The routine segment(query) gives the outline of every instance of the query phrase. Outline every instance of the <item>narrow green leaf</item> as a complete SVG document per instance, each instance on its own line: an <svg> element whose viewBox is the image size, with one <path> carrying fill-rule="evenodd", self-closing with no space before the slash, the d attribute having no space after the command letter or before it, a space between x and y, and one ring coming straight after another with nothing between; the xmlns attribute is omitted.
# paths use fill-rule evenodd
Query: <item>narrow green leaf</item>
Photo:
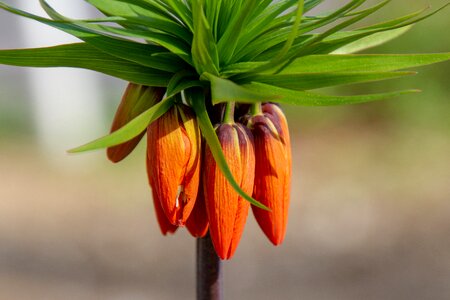
<svg viewBox="0 0 450 300"><path fill-rule="evenodd" d="M135 7L142 8L141 12L144 14L150 12L153 14L156 14L162 17L164 17L168 19L173 19L173 17L169 12L166 7L163 6L155 1L141 0L112 0L116 2L120 2L130 4Z"/></svg>
<svg viewBox="0 0 450 300"><path fill-rule="evenodd" d="M9 50L0 50L0 63L10 65L18 66L41 67L70 67L87 69L99 72L138 84L165 87L169 82L172 73L165 72L147 67L107 54L88 44L84 43L71 44L44 48Z"/></svg>
<svg viewBox="0 0 450 300"><path fill-rule="evenodd" d="M115 1L107 0L84 0L89 3L93 6L95 7L106 15L113 16L138 16L139 14L139 8L134 7L131 5L127 3L123 3Z"/></svg>
<svg viewBox="0 0 450 300"><path fill-rule="evenodd" d="M421 92L418 90L408 90L384 93L364 95L340 96L325 95L306 91L297 91L260 83L254 82L244 86L248 89L271 95L276 95L277 97L273 102L297 105L310 106L326 106L350 104L362 103L380 100L406 94ZM254 101L254 103L258 103L258 101Z"/></svg>
<svg viewBox="0 0 450 300"><path fill-rule="evenodd" d="M108 135L105 136L86 144L68 151L70 153L77 153L101 149L118 145L128 141L142 133L149 124L161 116L170 109L174 103L174 101L172 97L164 99L132 120L124 126Z"/></svg>
<svg viewBox="0 0 450 300"><path fill-rule="evenodd" d="M190 62L189 51L189 45L173 36L170 34L164 33L170 25L164 24L160 25L163 27L162 32L155 32L148 30L139 30L128 28L122 28L99 24L93 24L79 20L72 20L60 14L55 10L44 0L39 0L40 4L50 17L58 21L65 21L69 23L74 24L86 30L92 30L98 33L106 33L115 34L127 37L136 38L141 38L146 40L149 42L157 44L165 48L184 59L185 61ZM159 24L154 22L153 21L152 25ZM176 28L174 31L179 32Z"/></svg>
<svg viewBox="0 0 450 300"><path fill-rule="evenodd" d="M250 43L255 40L259 39L260 35L265 32L270 28L274 26L275 20L284 12L288 9L292 7L297 3L297 0L289 0L281 2L272 3L268 8L264 10L262 14L257 17L252 19L248 25L244 29L242 35L236 48L236 53L238 53Z"/></svg>
<svg viewBox="0 0 450 300"><path fill-rule="evenodd" d="M327 72L385 72L421 66L445 61L450 59L450 53L439 53L435 54L383 54L361 55L356 54L342 55L312 55L298 58L278 74L312 73Z"/></svg>
<svg viewBox="0 0 450 300"><path fill-rule="evenodd" d="M297 6L295 17L294 25L290 28L292 32L288 35L286 40L283 46L277 54L266 64L257 68L252 72L259 72L267 70L277 66L284 60L290 49L297 35L303 14L303 10L304 2L303 0L299 0Z"/></svg>
<svg viewBox="0 0 450 300"><path fill-rule="evenodd" d="M384 25L380 24L366 30L357 30L340 38L329 38L314 44L307 47L303 45L303 49L297 53L297 57L309 54L321 54L330 53L350 43L352 43L361 39L379 32L383 32L400 28L408 26L416 23L426 19L432 16L445 8L450 5L448 2L447 4L439 8L434 11L419 18L411 20L395 25ZM390 22L385 23L389 24Z"/></svg>
<svg viewBox="0 0 450 300"><path fill-rule="evenodd" d="M204 73L202 76L210 81L211 87L212 101L213 105L224 102L231 102L252 103L257 102L270 101L276 98L276 96L266 94L255 91L250 90L235 83L229 80L220 78L208 73Z"/></svg>
<svg viewBox="0 0 450 300"><path fill-rule="evenodd" d="M361 20L365 18L371 14L377 11L387 4L390 0L386 0L376 5L362 11L355 16L337 25L332 27L324 32L316 35L309 40L296 51L292 52L290 55L290 59L288 59L285 65L278 70L281 70L291 63L295 58L303 56L309 53L316 53L315 50L316 45L323 40L333 34Z"/></svg>
<svg viewBox="0 0 450 300"><path fill-rule="evenodd" d="M390 79L415 74L414 72L362 72L340 73L333 73L328 72L324 73L310 73L288 74L266 75L258 75L252 76L249 80L289 89L298 90L308 90L334 86L377 81Z"/></svg>
<svg viewBox="0 0 450 300"><path fill-rule="evenodd" d="M254 72L255 69L267 63L265 61L257 62L251 61L247 61L249 62L242 62L229 65L221 69L221 76L226 78L226 77L239 74L241 73Z"/></svg>
<svg viewBox="0 0 450 300"><path fill-rule="evenodd" d="M144 25L149 30L155 29L160 31L169 33L180 38L189 44L192 39L192 33L184 26L175 20L166 17L149 10L147 10L131 4L109 0L86 0L108 16L119 16L125 19L121 21L116 22L126 28L142 29ZM175 2L169 0L169 4ZM177 5L184 7L184 5Z"/></svg>
<svg viewBox="0 0 450 300"><path fill-rule="evenodd" d="M192 46L192 58L196 69L199 74L206 72L216 75L219 75L219 60L218 51L212 33L211 27L204 14L203 7L199 1L193 1L193 10L194 32L194 36Z"/></svg>
<svg viewBox="0 0 450 300"><path fill-rule="evenodd" d="M216 162L223 174L237 193L252 204L258 207L267 210L271 210L248 195L242 190L236 181L227 163L220 143L208 115L205 104L205 99L203 90L191 89L186 92L186 95L189 99L190 103L193 103L193 108L195 112L202 134L206 141Z"/></svg>
<svg viewBox="0 0 450 300"><path fill-rule="evenodd" d="M79 147L69 150L69 153L76 153L100 149L118 145L128 141L142 133L146 127L161 116L170 109L175 102L175 96L179 95L182 90L194 87L203 87L202 83L198 81L186 81L180 80L181 74L175 74L168 86L172 87L171 90L166 92L166 97L158 103L138 116L122 127L120 129L109 134Z"/></svg>
<svg viewBox="0 0 450 300"><path fill-rule="evenodd" d="M243 29L247 24L249 20L249 17L257 4L258 0L247 0L243 2L241 10L234 10L233 14L229 20L225 31L218 42L217 45L218 50L221 55L220 57L221 61L219 62L225 65L228 64L232 57L237 45Z"/></svg>
<svg viewBox="0 0 450 300"><path fill-rule="evenodd" d="M54 21L19 10L0 2L0 8L21 16L32 19L63 31L72 35L92 45L105 53L149 67L166 71L179 71L184 65L182 61L169 61L162 57L157 56L153 56L153 54L164 52L164 48L159 46L144 44L101 34L93 30L89 30L76 25L65 22Z"/></svg>
<svg viewBox="0 0 450 300"><path fill-rule="evenodd" d="M308 12L323 2L325 1L323 0L306 0L304 5L304 9L305 13Z"/></svg>
<svg viewBox="0 0 450 300"><path fill-rule="evenodd" d="M331 54L348 54L357 52L378 46L390 41L396 38L405 33L411 29L411 25L387 31L374 33L368 36L355 41L333 51Z"/></svg>
<svg viewBox="0 0 450 300"><path fill-rule="evenodd" d="M193 28L193 24L192 15L187 6L183 1L177 0L166 0L167 4L171 7L177 17L181 20L182 20L186 27L192 32L194 31Z"/></svg>

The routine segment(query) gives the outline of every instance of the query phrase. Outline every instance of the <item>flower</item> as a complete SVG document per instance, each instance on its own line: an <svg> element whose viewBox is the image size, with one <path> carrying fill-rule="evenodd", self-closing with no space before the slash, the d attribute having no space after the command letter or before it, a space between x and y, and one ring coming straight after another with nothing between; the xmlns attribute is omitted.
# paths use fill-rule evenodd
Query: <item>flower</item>
<svg viewBox="0 0 450 300"><path fill-rule="evenodd" d="M132 83L129 83L125 91L114 118L110 131L113 132L119 129L140 114L152 106L157 102L161 100L165 92L165 89L145 86ZM107 156L112 162L116 163L122 160L131 153L145 134L145 129L143 132L131 140L113 147L107 148Z"/></svg>
<svg viewBox="0 0 450 300"><path fill-rule="evenodd" d="M150 184L151 184L154 196L160 204L167 218L172 225L183 226L188 218L194 206L197 196L199 183L200 165L200 132L195 118L190 109L186 105L174 105L170 110L154 122L147 127L147 146L148 166L147 170Z"/></svg>
<svg viewBox="0 0 450 300"><path fill-rule="evenodd" d="M254 136L256 164L253 197L268 207L270 211L263 210L253 205L252 209L255 217L259 225L265 234L274 245L278 245L282 243L285 235L288 217L289 199L292 168L292 163L289 132L286 118L280 108L273 104L268 103L262 106L262 113L248 118L247 125L251 130Z"/></svg>
<svg viewBox="0 0 450 300"><path fill-rule="evenodd" d="M217 165L209 148L207 147L205 152L204 169L204 189L206 205L210 226L210 232L214 247L218 255L222 259L228 259L232 257L236 249L242 234L245 224L250 204L245 200L234 190ZM226 160L234 177L244 192L249 193L253 190L254 175L255 169L255 159L253 138L249 130L240 124L230 124L226 123L220 125L216 128L216 132L223 150Z"/></svg>

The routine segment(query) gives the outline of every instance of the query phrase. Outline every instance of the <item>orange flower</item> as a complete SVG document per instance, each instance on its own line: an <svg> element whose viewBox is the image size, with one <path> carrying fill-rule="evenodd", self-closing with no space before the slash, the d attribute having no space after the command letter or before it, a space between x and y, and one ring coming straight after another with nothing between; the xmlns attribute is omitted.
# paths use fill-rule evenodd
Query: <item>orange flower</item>
<svg viewBox="0 0 450 300"><path fill-rule="evenodd" d="M239 196L237 192L231 186L218 167L208 147L205 152L204 175L204 189L207 211L210 224L210 232L214 247L218 255L222 259L228 259L232 257L237 247L243 231L248 213L249 207L249 202ZM234 177L242 189L247 193L251 193L253 188L255 165L254 145L252 136L248 129L240 124L223 124L217 127L216 131L224 153L227 162Z"/></svg>
<svg viewBox="0 0 450 300"><path fill-rule="evenodd" d="M155 195L161 205L164 212L171 224L179 226L184 225L190 214L196 201L199 183L200 159L200 132L194 115L188 107L183 105L176 105L158 119L148 126L147 130L148 164L149 162L148 172L149 180Z"/></svg>
<svg viewBox="0 0 450 300"><path fill-rule="evenodd" d="M285 235L287 225L292 164L289 133L286 119L280 108L273 104L265 104L262 108L262 114L251 117L247 120L247 125L251 130L254 136L256 163L253 197L271 209L271 211L266 211L256 207L252 207L255 217L259 225L265 234L274 245L278 245L282 243Z"/></svg>
<svg viewBox="0 0 450 300"><path fill-rule="evenodd" d="M156 88L129 83L122 98L121 102L116 112L116 114L112 124L111 131L112 132L116 131L137 116L152 106L157 102L161 100L165 92L164 88ZM112 162L116 163L122 160L132 152L142 138L145 133L145 129L140 135L127 142L123 143L119 145L107 148L107 156Z"/></svg>

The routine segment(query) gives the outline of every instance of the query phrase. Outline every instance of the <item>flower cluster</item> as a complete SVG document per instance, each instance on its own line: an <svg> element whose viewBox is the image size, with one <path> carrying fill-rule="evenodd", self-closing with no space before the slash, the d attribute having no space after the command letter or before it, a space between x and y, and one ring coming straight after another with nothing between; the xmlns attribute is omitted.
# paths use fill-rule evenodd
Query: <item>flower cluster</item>
<svg viewBox="0 0 450 300"><path fill-rule="evenodd" d="M0 64L37 67L71 67L92 70L130 82L117 113L110 134L68 151L74 153L107 148L109 159L116 163L128 155L147 132L148 143L147 168L158 220L163 234L172 233L184 225L194 237L202 237L209 231L218 255L225 260L233 255L242 233L250 205L260 227L273 244L278 245L283 241L286 229L291 173L291 156L289 132L285 116L275 103L305 106L325 106L362 103L418 92L412 89L357 95L329 95L316 90L323 88L388 80L414 74L406 69L450 60L450 53L418 54L356 54L387 42L407 32L412 26L444 9L449 3L433 11L421 10L373 24L356 24L385 7L390 1L378 1L366 7L367 0L347 0L333 10L314 15L314 9L327 1L322 0L262 1L255 0L235 1L209 0L85 0L102 14L99 18L77 19L64 16L44 0L38 0L49 19L13 7L0 0L0 9L47 25L77 37L82 42L43 48L0 50Z"/></svg>
<svg viewBox="0 0 450 300"><path fill-rule="evenodd" d="M209 147L202 140L200 130L194 113L188 105L177 103L159 118L147 127L147 170L149 183L152 189L156 214L162 234L173 233L180 227L186 226L193 237L204 237L209 230L216 252L221 259L228 259L232 257L238 245L244 229L250 205L231 185L218 166ZM274 245L281 244L285 235L289 202L289 195L291 171L291 156L289 132L286 118L278 105L266 103L254 107L242 116L236 116L240 121L235 121L234 104L228 108L215 130L227 162L234 178L244 192L252 196L270 210L266 210L253 206L253 213L263 232ZM130 83L127 88L116 114L111 130L113 132L163 98L164 90ZM132 140L107 149L108 158L115 163L122 160L133 150L145 133L145 131Z"/></svg>

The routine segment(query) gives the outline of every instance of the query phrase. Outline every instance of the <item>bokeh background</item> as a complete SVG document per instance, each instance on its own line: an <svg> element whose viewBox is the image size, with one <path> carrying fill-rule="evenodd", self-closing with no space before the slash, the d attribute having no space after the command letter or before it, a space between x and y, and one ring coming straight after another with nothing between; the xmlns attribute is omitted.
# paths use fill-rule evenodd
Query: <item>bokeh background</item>
<svg viewBox="0 0 450 300"><path fill-rule="evenodd" d="M285 107L290 123L293 146L294 165L290 217L286 240L281 247L272 247L260 231L251 214L236 256L224 264L224 292L227 299L450 299L450 66L449 62L421 68L417 76L388 82L335 89L335 93L356 93L417 87L422 93L370 104L323 108ZM114 165L107 161L103 151L73 156L64 153L68 149L105 134L126 83L88 71L68 69L29 69L0 66L0 299L193 299L195 294L195 242L184 229L169 237L162 237L156 223L145 172L144 145L122 163ZM419 24L401 38L376 50L383 53L441 52L450 50L450 19L448 9ZM52 45L76 40L44 26L0 11L0 49ZM447 2L438 0L397 0L370 19L376 21L411 12L429 5L434 9ZM54 1L48 1L68 15L76 17L95 16L94 12L81 0ZM40 13L36 0L9 0L4 2ZM327 1L318 10L326 10L345 1Z"/></svg>

